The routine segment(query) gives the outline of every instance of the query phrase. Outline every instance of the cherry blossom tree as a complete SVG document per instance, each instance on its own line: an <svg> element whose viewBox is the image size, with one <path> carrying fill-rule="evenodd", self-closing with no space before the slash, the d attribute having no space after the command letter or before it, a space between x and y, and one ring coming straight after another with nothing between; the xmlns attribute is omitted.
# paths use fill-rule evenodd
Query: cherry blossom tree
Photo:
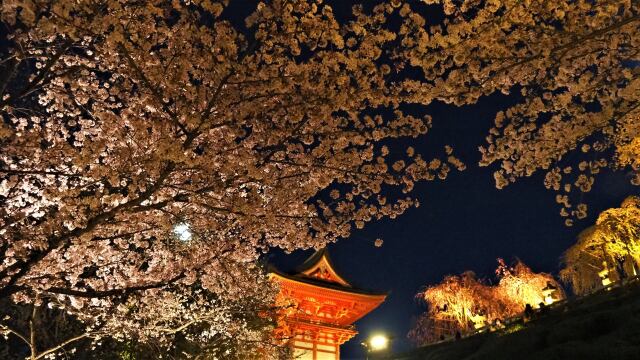
<svg viewBox="0 0 640 360"><path fill-rule="evenodd" d="M14 359L37 358L41 354L43 359L47 354L56 353L46 351L67 342L74 345L81 345L88 348L90 346L84 324L58 309L33 305L15 304L9 298L0 300L3 318L0 324L0 333L4 336L0 341L0 357L4 359ZM69 352L74 353L73 347L68 347ZM30 331L34 331L33 336Z"/></svg>
<svg viewBox="0 0 640 360"><path fill-rule="evenodd" d="M495 272L499 280L498 285L489 285L484 281L478 280L473 272L468 271L459 276L446 276L441 283L429 287L417 295L419 299L424 300L427 306L427 311L419 317L408 336L411 340L420 345L432 343L452 336L457 333L464 333L481 327L499 322L503 322L508 318L516 316L524 312L527 303L536 309L540 303L548 303L545 298L545 288L554 293L552 301L564 299L565 295L557 281L550 274L540 273L535 273L527 266L519 260L512 266L507 265L502 259L498 259L499 266Z"/></svg>
<svg viewBox="0 0 640 360"><path fill-rule="evenodd" d="M492 288L476 278L474 272L468 271L459 276L446 276L441 283L427 288L424 292L420 293L418 297L425 301L428 307L427 312L421 315L416 324L409 334L410 339L421 345L434 342L452 336L456 333L465 333L477 327L504 317L509 304L505 302L503 298L496 297Z"/></svg>
<svg viewBox="0 0 640 360"><path fill-rule="evenodd" d="M398 41L387 20L397 3L379 5L367 12L356 6L349 20L337 21L331 7L318 1L278 0L258 4L243 24L224 16L228 1L192 0L161 1L99 0L94 1L4 0L1 10L2 26L9 29L1 59L0 100L0 297L26 304L59 304L93 329L106 328L112 336L136 334L140 339L161 338L164 331L229 314L228 307L252 288L262 288L255 276L244 274L261 253L275 246L287 250L318 247L348 236L353 227L362 228L368 221L397 216L416 203L409 197L387 196L390 188L410 193L416 180L444 178L452 167L463 167L448 148L446 161L424 159L412 147L393 152L381 143L385 139L423 136L431 124L428 117L416 118L402 111L404 104L426 102L418 95L423 89L413 80L399 80L392 71L391 56L382 56ZM219 328L231 322L211 320Z"/></svg>
<svg viewBox="0 0 640 360"><path fill-rule="evenodd" d="M522 177L528 177L541 170L546 172L545 187L558 191L557 200L568 225L586 216L587 205L571 203L571 190L587 192L592 188L595 176L605 168L630 167L633 184L640 185L640 55L640 3L627 0L530 1L510 0L423 0L429 4L437 4L445 15L444 24L425 27L425 19L405 4L400 12L408 19L399 29L404 47L398 52L416 68L421 69L426 82L423 96L461 106L475 103L494 93L511 94L511 99L521 99L518 103L497 113L494 126L487 136L487 144L480 149L482 154L481 165L499 164L500 168L494 173L497 188L502 188Z"/></svg>
<svg viewBox="0 0 640 360"><path fill-rule="evenodd" d="M512 266L508 266L502 259L498 259L499 265L496 273L500 281L495 288L500 297L507 298L513 305L511 306L520 312L525 308L527 304L534 308L538 308L541 303L547 305L552 301L563 300L566 296L562 288L552 275L545 273L535 273L525 264L519 260ZM545 289L547 289L549 298L546 298Z"/></svg>
<svg viewBox="0 0 640 360"><path fill-rule="evenodd" d="M454 319L463 330L467 330L471 322L470 318L475 312L479 312L482 305L478 304L480 299L484 298L484 294L485 286L477 280L474 272L466 272L459 276L448 276L444 278L441 284L429 288L424 291L424 298L428 300L431 306L435 308L441 316L445 316Z"/></svg>
<svg viewBox="0 0 640 360"><path fill-rule="evenodd" d="M604 276L610 281L615 281L627 276L637 276L640 263L640 243L638 235L640 234L640 202L637 197L632 196L624 200L620 208L607 209L600 214L595 225L583 231L578 237L578 241L566 251L563 259L566 267L559 273L563 279L571 284L574 292L581 295L589 293L602 287Z"/></svg>

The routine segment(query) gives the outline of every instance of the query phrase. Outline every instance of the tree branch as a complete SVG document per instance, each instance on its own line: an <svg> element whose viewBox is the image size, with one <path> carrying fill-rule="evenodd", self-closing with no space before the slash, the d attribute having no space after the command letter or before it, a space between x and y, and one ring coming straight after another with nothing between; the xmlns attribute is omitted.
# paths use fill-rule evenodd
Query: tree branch
<svg viewBox="0 0 640 360"><path fill-rule="evenodd" d="M35 360L43 358L49 354L59 350L72 343L92 335L91 333L85 333L78 336L71 338L56 346L47 350L46 351L39 354L35 357L33 359Z"/></svg>
<svg viewBox="0 0 640 360"><path fill-rule="evenodd" d="M173 284L186 276L184 272L168 280L149 284L116 289L104 290L77 290L58 287L53 287L43 290L43 291L51 293L67 295L85 298L100 298L112 296L125 295L139 291L161 288Z"/></svg>

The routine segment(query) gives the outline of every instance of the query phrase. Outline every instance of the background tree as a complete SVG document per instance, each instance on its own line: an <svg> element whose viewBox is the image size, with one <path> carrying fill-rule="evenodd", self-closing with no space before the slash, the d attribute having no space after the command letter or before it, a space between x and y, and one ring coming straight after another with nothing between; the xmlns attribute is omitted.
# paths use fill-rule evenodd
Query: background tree
<svg viewBox="0 0 640 360"><path fill-rule="evenodd" d="M423 96L458 105L472 104L493 93L513 94L511 99L521 99L518 103L499 112L482 148L481 165L501 164L494 174L497 187L502 188L522 177L530 176L540 169L546 172L545 187L559 192L557 200L568 225L572 224L574 218L585 218L586 204L573 204L569 197L571 190L589 192L596 176L604 168L631 167L632 183L640 184L639 160L640 128L640 37L640 5L637 1L619 0L587 0L550 2L545 0L522 1L518 0L424 0L429 4L438 4L445 14L443 25L425 26L425 20L405 4L401 13L408 17L400 30L404 47L401 55L422 71L426 82Z"/></svg>
<svg viewBox="0 0 640 360"><path fill-rule="evenodd" d="M576 243L565 252L563 260L566 267L559 273L563 279L572 285L573 291L577 294L583 295L603 287L602 279L599 273L604 271L612 282L627 276L637 276L640 262L640 243L638 234L640 230L640 204L637 197L628 197L622 204L620 208L607 209L600 214L595 225L581 232Z"/></svg>
<svg viewBox="0 0 640 360"><path fill-rule="evenodd" d="M409 333L409 337L415 342L422 344L436 341L453 336L457 332L462 333L470 331L477 327L504 317L508 305L503 298L495 296L493 289L489 286L478 280L473 272L468 271L459 276L446 276L441 283L429 287L417 296L427 303L427 312L421 316L413 330Z"/></svg>
<svg viewBox="0 0 640 360"><path fill-rule="evenodd" d="M496 271L499 281L494 290L501 296L508 299L512 304L510 308L516 309L517 313L523 311L528 303L533 308L538 308L540 303L548 304L545 298L545 294L543 290L546 288L557 289L553 291L549 290L550 295L553 293L552 301L562 300L566 297L562 288L552 275L545 273L535 273L525 264L518 259L513 266L508 266L502 259L498 259L499 265Z"/></svg>
<svg viewBox="0 0 640 360"><path fill-rule="evenodd" d="M426 302L428 308L426 313L419 317L414 329L409 333L409 337L416 342L434 342L466 330L471 326L469 318L472 314L472 310L479 308L478 304L482 299L478 295L480 288L484 287L476 278L474 272L466 272L459 276L452 275L445 277L440 284L428 287L424 292L417 294L418 298Z"/></svg>
<svg viewBox="0 0 640 360"><path fill-rule="evenodd" d="M9 298L0 300L2 308L3 319L0 323L0 332L3 337L0 341L0 357L4 359L44 359L46 355L53 355L63 348L69 353L71 357L76 357L75 350L80 346L86 348L91 346L91 334L85 330L85 325L61 309L32 304L26 305L13 303ZM60 348L61 343L65 345Z"/></svg>
<svg viewBox="0 0 640 360"><path fill-rule="evenodd" d="M507 266L502 259L498 259L499 264L496 274L499 280L498 285L489 285L482 281L478 280L473 272L468 271L459 276L446 276L441 283L429 287L417 296L427 304L427 311L418 318L416 323L408 335L411 340L420 345L431 343L453 336L456 332L463 333L519 315L524 311L527 304L535 308L541 303L545 303L544 289L551 285L558 289L555 295L554 301L562 300L565 296L560 286L551 275L543 273L535 273L527 266L519 260L512 266Z"/></svg>

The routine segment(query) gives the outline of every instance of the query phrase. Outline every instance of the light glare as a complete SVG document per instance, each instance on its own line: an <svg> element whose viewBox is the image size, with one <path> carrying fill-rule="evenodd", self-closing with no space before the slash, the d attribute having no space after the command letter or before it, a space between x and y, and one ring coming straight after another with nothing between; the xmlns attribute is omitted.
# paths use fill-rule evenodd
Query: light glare
<svg viewBox="0 0 640 360"><path fill-rule="evenodd" d="M191 240L192 236L192 234L190 230L189 225L185 223L181 223L174 226L174 232L181 241L187 241Z"/></svg>
<svg viewBox="0 0 640 360"><path fill-rule="evenodd" d="M389 341L387 337L383 335L374 335L370 340L371 351L378 351L386 349L388 345L388 341Z"/></svg>

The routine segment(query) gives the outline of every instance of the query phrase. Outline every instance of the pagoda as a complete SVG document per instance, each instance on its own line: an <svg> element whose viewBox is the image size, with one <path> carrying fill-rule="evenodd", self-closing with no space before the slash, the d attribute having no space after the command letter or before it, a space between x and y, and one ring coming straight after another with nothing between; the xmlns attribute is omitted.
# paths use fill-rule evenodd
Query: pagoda
<svg viewBox="0 0 640 360"><path fill-rule="evenodd" d="M278 303L283 309L276 333L277 337L286 341L292 347L295 359L308 360L338 360L340 356L340 346L358 333L353 323L380 305L386 299L386 294L373 292L355 288L336 272L325 248L314 253L295 273L287 274L273 269L269 276L280 284L280 291Z"/></svg>

